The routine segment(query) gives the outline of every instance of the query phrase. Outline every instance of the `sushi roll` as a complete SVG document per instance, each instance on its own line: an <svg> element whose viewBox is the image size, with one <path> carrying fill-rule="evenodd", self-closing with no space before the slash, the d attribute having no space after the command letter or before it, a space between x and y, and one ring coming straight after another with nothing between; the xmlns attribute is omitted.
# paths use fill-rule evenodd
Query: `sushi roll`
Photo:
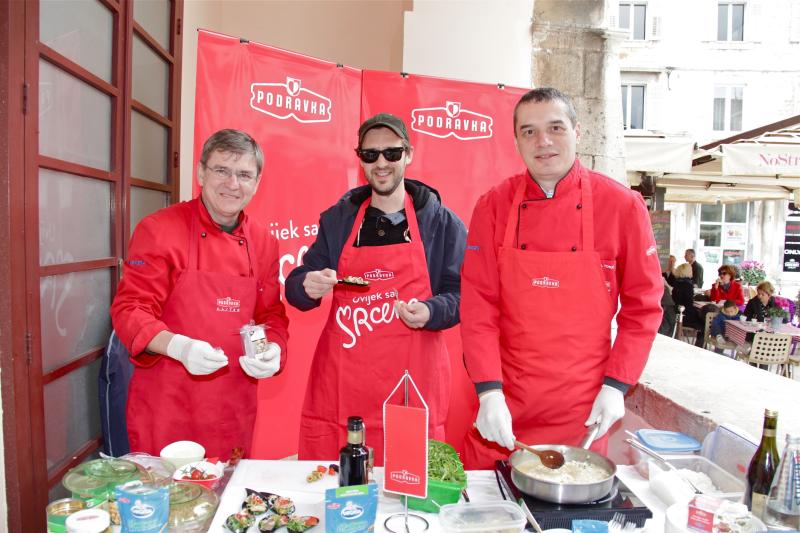
<svg viewBox="0 0 800 533"><path fill-rule="evenodd" d="M276 514L285 515L290 515L295 511L295 506L291 499L283 497L277 497L272 504L272 509Z"/></svg>
<svg viewBox="0 0 800 533"><path fill-rule="evenodd" d="M272 493L257 491L249 488L245 488L248 497L254 494L258 495L265 502L268 509L271 508L274 502L279 496Z"/></svg>
<svg viewBox="0 0 800 533"><path fill-rule="evenodd" d="M243 510L229 516L225 522L225 527L233 533L244 533L255 521L254 517L245 508Z"/></svg>
<svg viewBox="0 0 800 533"><path fill-rule="evenodd" d="M288 520L287 528L291 533L302 533L319 524L319 518L312 516L295 516Z"/></svg>
<svg viewBox="0 0 800 533"><path fill-rule="evenodd" d="M258 528L260 532L268 533L272 532L277 529L288 524L289 520L289 516L283 515L272 514L261 519L258 524Z"/></svg>

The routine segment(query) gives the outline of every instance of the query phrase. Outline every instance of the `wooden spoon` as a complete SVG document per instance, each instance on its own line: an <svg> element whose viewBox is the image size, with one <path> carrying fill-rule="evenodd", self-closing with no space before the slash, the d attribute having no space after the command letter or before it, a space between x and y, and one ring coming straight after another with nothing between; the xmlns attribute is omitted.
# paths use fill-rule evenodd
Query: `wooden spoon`
<svg viewBox="0 0 800 533"><path fill-rule="evenodd" d="M541 450L541 451L531 447L519 441L515 440L514 442L517 447L525 450L539 457L543 465L551 469L557 469L564 465L565 461L563 454L554 449Z"/></svg>

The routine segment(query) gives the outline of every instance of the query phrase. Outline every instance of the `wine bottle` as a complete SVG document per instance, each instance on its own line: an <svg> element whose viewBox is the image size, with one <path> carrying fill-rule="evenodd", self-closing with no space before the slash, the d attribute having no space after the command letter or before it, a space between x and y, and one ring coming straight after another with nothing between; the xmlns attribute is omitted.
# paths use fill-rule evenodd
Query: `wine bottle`
<svg viewBox="0 0 800 533"><path fill-rule="evenodd" d="M368 482L368 462L369 452L364 443L364 427L363 418L356 416L348 417L347 430L347 444L340 451L340 460L339 483L340 487L367 484Z"/></svg>
<svg viewBox="0 0 800 533"><path fill-rule="evenodd" d="M764 516L764 512L771 485L776 472L779 459L776 443L777 411L765 409L763 431L761 441L749 465L747 473L747 485L744 497L744 502L753 514L761 520Z"/></svg>

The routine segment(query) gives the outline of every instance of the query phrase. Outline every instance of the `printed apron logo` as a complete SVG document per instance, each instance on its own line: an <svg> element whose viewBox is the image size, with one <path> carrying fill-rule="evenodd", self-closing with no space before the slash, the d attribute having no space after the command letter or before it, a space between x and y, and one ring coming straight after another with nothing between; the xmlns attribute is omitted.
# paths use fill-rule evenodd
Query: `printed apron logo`
<svg viewBox="0 0 800 533"><path fill-rule="evenodd" d="M532 279L532 286L537 287L554 289L560 287L560 281L546 276L545 277L537 278Z"/></svg>
<svg viewBox="0 0 800 533"><path fill-rule="evenodd" d="M447 101L444 107L419 108L412 110L412 129L420 133L440 138L454 137L464 141L488 138L492 138L492 131L493 119L489 116L461 108L461 102Z"/></svg>
<svg viewBox="0 0 800 533"><path fill-rule="evenodd" d="M394 272L386 271L377 268L375 269L364 273L363 278L370 281L383 281L393 279L395 276Z"/></svg>
<svg viewBox="0 0 800 533"><path fill-rule="evenodd" d="M250 87L251 92L250 107L255 110L281 120L292 118L299 122L304 123L331 122L331 99L303 87L301 80L295 78L287 77L285 83L252 83Z"/></svg>
<svg viewBox="0 0 800 533"><path fill-rule="evenodd" d="M420 482L420 476L410 473L406 469L401 471L392 471L390 474L390 478L394 481L401 483L405 483L411 485L418 485Z"/></svg>
<svg viewBox="0 0 800 533"><path fill-rule="evenodd" d="M240 300L229 297L225 297L223 298L217 298L216 305L217 303L216 311L221 312L225 312L240 313Z"/></svg>
<svg viewBox="0 0 800 533"><path fill-rule="evenodd" d="M389 324L400 317L394 306L398 293L393 289L385 291L353 297L351 301L354 305L342 305L337 308L335 317L337 324L345 334L346 338L342 345L346 349L353 348L357 343L359 338L372 332L381 324ZM411 298L408 303L418 302L417 298Z"/></svg>

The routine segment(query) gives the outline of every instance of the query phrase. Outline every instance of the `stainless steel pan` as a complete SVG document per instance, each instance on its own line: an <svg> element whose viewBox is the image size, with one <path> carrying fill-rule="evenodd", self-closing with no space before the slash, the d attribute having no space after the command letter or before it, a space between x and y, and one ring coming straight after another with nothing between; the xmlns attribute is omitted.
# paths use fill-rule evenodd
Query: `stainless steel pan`
<svg viewBox="0 0 800 533"><path fill-rule="evenodd" d="M566 461L584 461L598 466L607 472L607 476L600 481L582 484L574 483L561 483L536 478L519 470L518 466L523 463L537 458L525 450L518 450L511 454L509 462L512 468L511 473L512 482L523 492L541 500L557 503L587 503L601 498L607 495L611 490L616 472L616 465L612 461L600 454L588 450L596 435L600 425L596 424L590 427L586 437L582 443L581 447L562 445L541 444L532 447L538 450L553 449L562 453Z"/></svg>

